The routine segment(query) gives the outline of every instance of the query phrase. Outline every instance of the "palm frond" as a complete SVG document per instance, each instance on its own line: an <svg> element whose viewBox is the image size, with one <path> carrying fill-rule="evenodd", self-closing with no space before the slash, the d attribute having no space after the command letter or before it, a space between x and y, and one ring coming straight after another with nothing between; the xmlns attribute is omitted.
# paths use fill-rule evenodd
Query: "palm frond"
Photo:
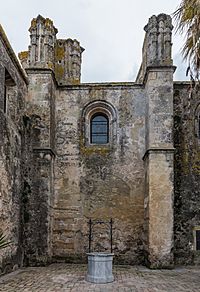
<svg viewBox="0 0 200 292"><path fill-rule="evenodd" d="M6 248L7 246L11 244L11 242L9 242L6 240L6 236L2 234L4 233L2 232L0 232L0 249Z"/></svg>
<svg viewBox="0 0 200 292"><path fill-rule="evenodd" d="M188 60L190 66L190 71L196 78L199 76L200 66L200 0L182 0L178 8L173 14L176 24L176 31L182 34L185 33L186 39L182 49L182 54L184 59Z"/></svg>

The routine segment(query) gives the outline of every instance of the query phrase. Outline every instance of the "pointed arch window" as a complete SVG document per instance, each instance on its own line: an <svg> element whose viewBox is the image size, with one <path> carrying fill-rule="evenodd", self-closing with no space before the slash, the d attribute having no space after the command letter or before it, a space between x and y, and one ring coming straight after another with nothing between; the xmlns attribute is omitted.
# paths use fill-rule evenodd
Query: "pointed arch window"
<svg viewBox="0 0 200 292"><path fill-rule="evenodd" d="M107 115L103 113L97 112L99 113L95 113L91 118L90 123L90 143L93 144L105 144L109 143L109 120Z"/></svg>

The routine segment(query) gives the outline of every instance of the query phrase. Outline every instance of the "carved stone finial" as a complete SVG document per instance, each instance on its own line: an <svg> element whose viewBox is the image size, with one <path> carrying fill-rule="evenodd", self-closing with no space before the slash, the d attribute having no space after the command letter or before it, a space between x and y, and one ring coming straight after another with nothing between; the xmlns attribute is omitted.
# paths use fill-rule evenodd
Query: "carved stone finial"
<svg viewBox="0 0 200 292"><path fill-rule="evenodd" d="M75 39L76 40L68 39L66 40L58 39L56 43L55 50L55 75L57 80L60 85L71 84L78 84L80 83L81 71L81 65L82 53L84 50L80 45L80 43Z"/></svg>
<svg viewBox="0 0 200 292"><path fill-rule="evenodd" d="M31 42L30 41L29 52L28 63L29 67L52 68L53 68L54 64L54 46L56 39L57 30L54 26L53 21L48 18L45 18L38 14L37 18L35 18L31 21L31 25L29 29Z"/></svg>
<svg viewBox="0 0 200 292"><path fill-rule="evenodd" d="M147 66L151 66L156 65L156 66L165 65L172 65L171 52L171 45L172 47L171 38L171 33L173 28L172 24L172 20L170 16L165 14L160 14L157 16L153 15L149 20L148 24L145 26L144 31L145 29L147 35L146 38L147 44L146 48L148 48L147 52Z"/></svg>
<svg viewBox="0 0 200 292"><path fill-rule="evenodd" d="M52 20L39 15L31 21L31 25L29 29L30 35L30 43L28 52L23 52L19 54L19 57L23 67L26 68L40 68L51 69L54 73L57 81L59 85L76 84L80 84L81 70L81 63L82 53L84 50L80 45L80 44L77 40L67 39L57 39L56 35L58 31L55 27Z"/></svg>

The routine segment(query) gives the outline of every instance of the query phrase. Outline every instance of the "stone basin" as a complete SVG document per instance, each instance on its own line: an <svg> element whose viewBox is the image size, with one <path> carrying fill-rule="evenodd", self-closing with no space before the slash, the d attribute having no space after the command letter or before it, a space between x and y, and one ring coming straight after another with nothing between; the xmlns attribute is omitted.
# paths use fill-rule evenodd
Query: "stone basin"
<svg viewBox="0 0 200 292"><path fill-rule="evenodd" d="M91 253L87 253L88 259L88 270L87 272L86 279L88 282L97 283L109 283L114 281L114 277L112 272L112 268L113 258L114 254L113 253L93 252Z"/></svg>

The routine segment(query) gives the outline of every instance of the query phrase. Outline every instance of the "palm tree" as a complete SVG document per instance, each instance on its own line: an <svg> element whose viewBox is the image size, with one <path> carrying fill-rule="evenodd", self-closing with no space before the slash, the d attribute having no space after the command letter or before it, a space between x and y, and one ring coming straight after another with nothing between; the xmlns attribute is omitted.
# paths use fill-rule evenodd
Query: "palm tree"
<svg viewBox="0 0 200 292"><path fill-rule="evenodd" d="M9 242L6 240L6 236L2 234L4 233L1 231L0 232L0 249L2 249L8 246L11 242Z"/></svg>
<svg viewBox="0 0 200 292"><path fill-rule="evenodd" d="M189 62L187 71L186 76L189 72L192 80L199 80L200 64L200 0L183 0L178 8L173 14L176 24L176 29L181 33L185 33L186 39L182 51L183 57Z"/></svg>

